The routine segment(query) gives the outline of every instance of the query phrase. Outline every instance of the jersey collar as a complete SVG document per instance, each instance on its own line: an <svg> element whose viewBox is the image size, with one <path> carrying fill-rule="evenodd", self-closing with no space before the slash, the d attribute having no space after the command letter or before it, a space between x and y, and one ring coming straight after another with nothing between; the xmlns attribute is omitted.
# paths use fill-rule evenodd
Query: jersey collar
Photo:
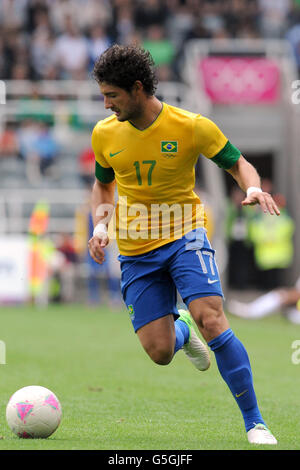
<svg viewBox="0 0 300 470"><path fill-rule="evenodd" d="M156 118L149 126L142 130L139 129L134 126L130 121L126 121L131 130L135 133L143 137L147 135L153 131L159 124L162 118L165 113L166 105L163 101L162 103L162 107L159 113Z"/></svg>

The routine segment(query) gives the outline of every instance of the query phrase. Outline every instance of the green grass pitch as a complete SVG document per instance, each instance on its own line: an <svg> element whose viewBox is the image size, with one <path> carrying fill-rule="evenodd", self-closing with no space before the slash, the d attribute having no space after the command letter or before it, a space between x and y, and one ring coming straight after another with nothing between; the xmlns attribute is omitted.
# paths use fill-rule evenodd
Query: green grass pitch
<svg viewBox="0 0 300 470"><path fill-rule="evenodd" d="M132 329L128 314L125 310L113 312L104 307L92 309L81 305L51 306L44 310L28 307L0 308L0 339L6 343L6 365L0 365L0 449L81 450L221 450L254 449L248 444L241 415L231 395L219 374L213 355L211 368L205 372L197 372L181 350L169 366L157 366L147 357ZM231 326L248 350L253 370L255 388L263 416L279 442L275 449L300 450L300 410L299 405L300 365L292 363L292 343L300 338L300 327L290 324L280 315L257 321L242 320L229 316ZM27 385L42 385L52 390L59 397L63 410L63 419L57 431L49 439L32 440L20 439L11 432L6 423L5 410L9 397L18 389ZM271 448L260 445L260 449Z"/></svg>

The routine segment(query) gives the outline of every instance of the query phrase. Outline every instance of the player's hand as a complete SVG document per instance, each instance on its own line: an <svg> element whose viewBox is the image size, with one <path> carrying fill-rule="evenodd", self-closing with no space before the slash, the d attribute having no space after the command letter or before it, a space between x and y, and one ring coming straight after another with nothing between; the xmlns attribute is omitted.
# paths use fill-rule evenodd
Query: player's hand
<svg viewBox="0 0 300 470"><path fill-rule="evenodd" d="M267 213L267 212L271 214L272 215L276 214L278 216L280 215L280 211L278 207L270 194L266 192L262 192L256 191L254 192L253 192L243 200L241 204L244 206L248 205L252 205L259 204L264 212Z"/></svg>
<svg viewBox="0 0 300 470"><path fill-rule="evenodd" d="M102 264L105 260L105 253L104 248L108 245L109 241L109 239L107 233L102 232L93 236L88 242L89 253L93 260L99 264Z"/></svg>

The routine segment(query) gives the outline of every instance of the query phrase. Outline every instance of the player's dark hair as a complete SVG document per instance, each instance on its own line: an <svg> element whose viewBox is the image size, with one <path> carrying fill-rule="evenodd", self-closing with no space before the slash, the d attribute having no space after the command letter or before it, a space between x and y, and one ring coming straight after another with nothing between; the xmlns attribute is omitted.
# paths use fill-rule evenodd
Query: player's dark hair
<svg viewBox="0 0 300 470"><path fill-rule="evenodd" d="M138 80L143 84L143 88L146 94L150 96L154 95L158 81L155 74L153 58L149 52L137 46L122 46L115 44L106 50L96 61L93 72L93 76L98 83L105 82L123 89L130 92L135 82Z"/></svg>

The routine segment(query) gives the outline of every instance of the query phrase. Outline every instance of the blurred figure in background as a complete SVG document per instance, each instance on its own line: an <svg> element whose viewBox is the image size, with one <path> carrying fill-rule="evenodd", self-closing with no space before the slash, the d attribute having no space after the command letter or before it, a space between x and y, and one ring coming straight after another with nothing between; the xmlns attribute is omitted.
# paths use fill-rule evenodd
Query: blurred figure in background
<svg viewBox="0 0 300 470"><path fill-rule="evenodd" d="M297 11L296 9L291 16L291 23L290 27L287 31L286 34L286 38L289 42L290 43L296 64L298 73L298 77L300 77L300 5L299 3Z"/></svg>
<svg viewBox="0 0 300 470"><path fill-rule="evenodd" d="M19 155L19 145L14 125L10 123L7 123L3 130L0 134L0 158L17 158Z"/></svg>
<svg viewBox="0 0 300 470"><path fill-rule="evenodd" d="M213 206L212 199L207 192L202 189L200 185L200 183L196 183L194 190L194 191L200 199L204 209L206 215L207 221L206 229L207 231L207 237L210 242L213 242L214 238L216 234L215 229L215 215L213 210Z"/></svg>
<svg viewBox="0 0 300 470"><path fill-rule="evenodd" d="M87 79L88 49L87 40L69 16L66 16L65 21L65 27L63 32L56 40L55 45L56 63L59 70L59 77L63 79Z"/></svg>
<svg viewBox="0 0 300 470"><path fill-rule="evenodd" d="M106 260L101 266L92 259L87 248L87 242L90 238L93 231L93 226L92 217L90 211L90 204L88 198L87 202L76 211L75 230L75 248L77 253L81 260L85 262L86 268L87 303L92 306L97 306L106 301L111 308L119 308L123 306L121 295L120 282L120 278L121 274L118 259L117 261L118 251L115 239L111 236L106 255ZM91 185L89 188L89 196L90 198Z"/></svg>
<svg viewBox="0 0 300 470"><path fill-rule="evenodd" d="M299 57L298 44L299 0L227 0L223 2L207 0L125 0L1 0L0 19L0 38L2 42L0 49L5 62L0 67L3 79L49 79L86 78L86 68L89 58L89 41L96 33L96 41L93 48L101 46L101 35L93 30L96 24L101 26L112 42L131 45L133 37L141 36L144 40L147 29L156 26L162 28L164 37L171 42L176 51L172 67L177 69L176 75L180 78L180 59L183 55L183 45L188 38L283 38L289 30L288 37L294 48L295 54ZM161 77L167 76L165 64Z"/></svg>
<svg viewBox="0 0 300 470"><path fill-rule="evenodd" d="M55 163L59 153L59 147L57 142L53 135L50 127L44 122L40 122L39 127L38 134L34 142L35 151L38 157L39 162L40 172L42 176L53 176L53 171Z"/></svg>
<svg viewBox="0 0 300 470"><path fill-rule="evenodd" d="M31 39L30 56L32 64L33 72L35 79L49 79L53 74L53 70L55 66L54 41L54 31L50 22L48 11L45 5L38 7L37 4L29 16L29 23L28 27L31 35ZM55 77L56 73L54 73Z"/></svg>
<svg viewBox="0 0 300 470"><path fill-rule="evenodd" d="M228 282L230 288L239 289L248 289L254 275L253 270L253 251L252 246L249 240L249 224L250 220L253 215L252 208L242 206L241 203L244 198L244 193L237 187L233 187L231 191L227 206L225 225L225 234L228 246ZM240 268L244 265L244 269Z"/></svg>
<svg viewBox="0 0 300 470"><path fill-rule="evenodd" d="M61 34L64 29L64 22L66 17L70 17L82 31L89 30L95 23L99 23L106 25L111 21L112 9L112 2L109 0L51 0L49 3L49 14L51 22L54 26L56 33Z"/></svg>
<svg viewBox="0 0 300 470"><path fill-rule="evenodd" d="M30 218L28 234L29 240L29 282L30 302L35 305L45 307L51 302L69 302L74 300L74 271L71 264L76 262L76 259L71 252L69 237L63 233L57 246L47 233L48 229L50 213L50 205L45 201L38 201L34 207Z"/></svg>
<svg viewBox="0 0 300 470"><path fill-rule="evenodd" d="M105 30L104 26L100 23L95 23L90 30L90 36L88 40L88 44L89 66L89 71L92 71L95 62L98 57L111 45L111 41Z"/></svg>
<svg viewBox="0 0 300 470"><path fill-rule="evenodd" d="M94 181L94 172L95 160L94 153L91 147L90 147L83 149L80 153L78 158L79 172L80 178L82 182L85 187L90 189Z"/></svg>
<svg viewBox="0 0 300 470"><path fill-rule="evenodd" d="M278 289L273 290L263 295L248 303L244 303L234 300L229 301L227 306L228 312L241 318L254 319L262 318L273 314L280 313L290 321L295 324L300 324L300 277L299 277L294 287L281 287Z"/></svg>
<svg viewBox="0 0 300 470"><path fill-rule="evenodd" d="M153 59L156 67L158 71L158 75L161 77L160 68L163 68L163 74L166 74L165 69L169 70L168 71L168 79L170 80L174 79L172 71L172 65L175 58L176 51L170 39L166 37L164 28L160 25L156 24L148 27L146 31L146 36L142 44L142 47L150 52Z"/></svg>
<svg viewBox="0 0 300 470"><path fill-rule="evenodd" d="M257 211L255 216L249 221L249 238L253 244L255 263L257 268L256 279L257 288L265 290L274 289L282 285L285 269L290 267L293 261L294 248L293 237L295 226L294 222L286 208L286 202L284 196L280 194L274 194L273 197L281 212L281 217L275 219L267 216L269 215ZM262 182L262 187L270 183L266 180Z"/></svg>
<svg viewBox="0 0 300 470"><path fill-rule="evenodd" d="M34 185L40 181L42 177L47 176L54 177L55 163L59 153L59 147L52 133L50 126L43 122L39 122L27 119L22 122L18 132L18 136L20 148L20 154L25 163L27 177L29 182Z"/></svg>
<svg viewBox="0 0 300 470"><path fill-rule="evenodd" d="M56 277L60 288L59 291L60 295L59 300L63 302L75 302L75 291L76 287L75 284L76 266L78 262L78 257L75 249L73 237L68 233L61 233L58 237L56 244L56 249L60 256L60 260L59 268L56 273Z"/></svg>
<svg viewBox="0 0 300 470"><path fill-rule="evenodd" d="M25 162L27 179L30 183L34 184L40 180L40 174L39 163L38 158L35 152L35 146L34 144L38 136L38 123L30 119L26 119L22 121L17 133L19 143L20 153L21 158Z"/></svg>
<svg viewBox="0 0 300 470"><path fill-rule="evenodd" d="M88 289L88 303L91 305L99 305L105 299L105 295L103 295L101 279L103 279L108 294L107 298L108 304L111 308L119 308L123 305L121 296L120 281L120 269L117 260L117 249L115 245L115 240L110 240L110 244L106 253L106 260L101 266L92 259L88 250L86 254L86 258L88 269L87 287ZM93 235L93 230L94 228L91 213L88 214L88 241Z"/></svg>
<svg viewBox="0 0 300 470"><path fill-rule="evenodd" d="M12 29L21 29L24 25L26 21L26 14L27 0L1 0L0 19L0 25Z"/></svg>
<svg viewBox="0 0 300 470"><path fill-rule="evenodd" d="M132 5L130 1L121 1L123 0L114 2L113 17L111 25L111 33L113 38L113 42L116 42L120 44L128 44L131 38L135 31L135 28L133 20L133 9Z"/></svg>
<svg viewBox="0 0 300 470"><path fill-rule="evenodd" d="M33 304L41 306L47 306L49 301L49 289L51 274L51 264L53 261L55 254L55 248L53 243L47 235L50 212L50 208L47 202L43 201L38 201L34 207L30 218L28 232L29 254L29 293L30 297L29 301Z"/></svg>
<svg viewBox="0 0 300 470"><path fill-rule="evenodd" d="M260 27L260 33L262 37L267 38L282 38L285 30L287 26L287 20L289 11L292 5L292 0L258 0L259 11L260 13L259 19Z"/></svg>
<svg viewBox="0 0 300 470"><path fill-rule="evenodd" d="M30 82L28 92L27 94L22 94L18 100L17 107L18 105L18 113L17 118L19 122L23 123L23 121L28 119L34 121L41 121L46 123L50 126L53 126L54 122L54 116L53 103L50 97L41 94L39 87L39 82L34 81Z"/></svg>
<svg viewBox="0 0 300 470"><path fill-rule="evenodd" d="M156 25L165 26L167 21L169 17L169 9L167 6L167 2L162 2L159 0L148 0L147 2L139 0L135 3L134 17L134 21L136 28L141 28L139 29L144 30L151 26Z"/></svg>

